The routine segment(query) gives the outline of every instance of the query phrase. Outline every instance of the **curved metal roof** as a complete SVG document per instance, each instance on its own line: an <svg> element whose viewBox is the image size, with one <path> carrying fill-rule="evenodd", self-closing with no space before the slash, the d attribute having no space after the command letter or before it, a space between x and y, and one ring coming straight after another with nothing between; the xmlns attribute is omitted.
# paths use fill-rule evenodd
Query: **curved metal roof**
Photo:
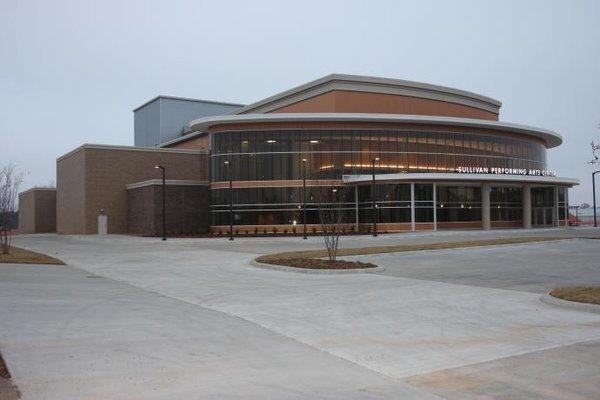
<svg viewBox="0 0 600 400"><path fill-rule="evenodd" d="M471 92L443 86L404 80L356 75L338 74L331 74L290 89L246 106L237 111L236 114L259 113L266 113L285 106L334 90L353 91L392 94L423 98L464 105L481 109L498 115L502 103L497 100Z"/></svg>
<svg viewBox="0 0 600 400"><path fill-rule="evenodd" d="M488 129L521 134L543 140L548 148L559 146L563 141L562 137L557 133L549 130L523 125L487 120L450 117L415 115L393 114L334 113L273 113L271 114L250 114L215 116L205 117L191 121L188 125L191 131L207 131L211 126L225 124L251 123L288 122L305 122L309 121L326 122L365 122L398 123L429 124L452 126L459 126ZM186 135L173 142L186 140L188 135Z"/></svg>

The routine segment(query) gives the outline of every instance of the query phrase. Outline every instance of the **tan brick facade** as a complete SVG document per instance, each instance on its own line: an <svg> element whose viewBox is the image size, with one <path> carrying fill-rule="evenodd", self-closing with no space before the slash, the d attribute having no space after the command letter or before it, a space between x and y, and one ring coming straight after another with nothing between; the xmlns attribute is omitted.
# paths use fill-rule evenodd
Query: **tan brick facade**
<svg viewBox="0 0 600 400"><path fill-rule="evenodd" d="M19 232L28 234L33 233L45 233L56 232L56 199L57 191L53 188L33 188L19 194Z"/></svg>
<svg viewBox="0 0 600 400"><path fill-rule="evenodd" d="M84 145L57 159L57 209L58 233L67 234L97 234L97 216L102 209L108 217L108 233L127 233L127 184L161 177L160 171L154 168L158 163L166 168L167 179L208 181L208 155L204 151L142 148L119 146Z"/></svg>

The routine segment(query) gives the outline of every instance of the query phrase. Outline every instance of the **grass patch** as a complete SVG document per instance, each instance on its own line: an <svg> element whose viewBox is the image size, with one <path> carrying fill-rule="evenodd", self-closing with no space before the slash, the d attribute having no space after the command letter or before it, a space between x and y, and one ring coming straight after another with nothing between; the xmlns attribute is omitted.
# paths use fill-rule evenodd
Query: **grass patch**
<svg viewBox="0 0 600 400"><path fill-rule="evenodd" d="M522 237L520 238L504 238L484 240L450 242L421 244L411 244L380 246L349 248L340 248L338 255L343 256L368 255L373 254L397 252L432 250L463 248L496 245L516 244L534 242L540 242L562 240L566 238L544 237ZM308 250L302 251L286 252L264 255L257 258L256 261L267 263L271 263L286 259L310 259L327 257L327 250Z"/></svg>
<svg viewBox="0 0 600 400"><path fill-rule="evenodd" d="M9 254L0 254L0 263L43 264L62 265L66 264L62 260L43 254L19 248L20 247L11 246Z"/></svg>
<svg viewBox="0 0 600 400"><path fill-rule="evenodd" d="M564 300L583 303L587 303L600 305L600 286L576 286L574 287L564 287L553 289L550 293L551 296L559 298Z"/></svg>

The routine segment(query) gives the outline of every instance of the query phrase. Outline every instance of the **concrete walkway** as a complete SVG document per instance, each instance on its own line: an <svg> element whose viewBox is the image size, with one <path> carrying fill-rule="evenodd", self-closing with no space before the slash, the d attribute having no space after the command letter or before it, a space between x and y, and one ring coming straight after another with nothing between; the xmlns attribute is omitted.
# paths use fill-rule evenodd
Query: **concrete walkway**
<svg viewBox="0 0 600 400"><path fill-rule="evenodd" d="M473 282L455 282L456 277L431 280L431 269L420 278L415 270L405 276L401 266L425 265L435 252L410 253L411 262L402 259L409 254L390 253L386 274L314 275L265 270L249 266L248 261L262 253L318 246L317 239L242 239L231 243L221 239L185 239L163 242L149 238L39 235L18 237L15 244L46 252L67 261L68 266L32 266L0 265L0 327L0 348L25 399L104 398L301 398L347 399L388 398L466 398L504 389L518 397L526 397L527 380L498 382L478 368L502 370L501 361L523 366L551 360L565 368L564 353L580 352L583 343L596 352L600 338L600 315L556 308L541 303L535 290L524 291ZM523 265L530 266L527 249L535 249L532 272L556 260L556 241L547 243L459 250L461 257L438 257L448 270L460 268L465 259L481 260L480 251L490 252L484 260L500 259L517 247L524 256ZM346 244L359 246L510 236L510 231L479 234L474 232L343 238ZM577 382L570 397L600 392L599 384L581 379L598 368L599 362L581 366L564 383ZM552 389L553 371L543 370L536 382L547 382L547 392L530 392L544 398L564 398L560 388ZM577 263L583 240L561 242L560 253ZM457 387L456 376L480 379L479 390ZM574 235L572 230L527 231L527 235ZM598 259L597 242L588 241L597 247L586 248L585 260ZM598 279L599 268L590 268L585 279ZM478 272L484 282L488 268ZM585 235L600 233L586 229Z"/></svg>

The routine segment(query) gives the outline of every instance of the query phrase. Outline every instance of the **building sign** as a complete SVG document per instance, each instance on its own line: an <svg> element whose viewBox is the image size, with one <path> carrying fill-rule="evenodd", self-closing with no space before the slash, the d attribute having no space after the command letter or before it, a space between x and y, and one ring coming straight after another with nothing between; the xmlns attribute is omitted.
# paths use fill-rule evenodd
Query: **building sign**
<svg viewBox="0 0 600 400"><path fill-rule="evenodd" d="M524 169L512 168L486 167L465 167L461 166L456 168L456 173L483 174L490 174L513 175L545 176L551 177L555 177L556 175L555 171L551 170Z"/></svg>

